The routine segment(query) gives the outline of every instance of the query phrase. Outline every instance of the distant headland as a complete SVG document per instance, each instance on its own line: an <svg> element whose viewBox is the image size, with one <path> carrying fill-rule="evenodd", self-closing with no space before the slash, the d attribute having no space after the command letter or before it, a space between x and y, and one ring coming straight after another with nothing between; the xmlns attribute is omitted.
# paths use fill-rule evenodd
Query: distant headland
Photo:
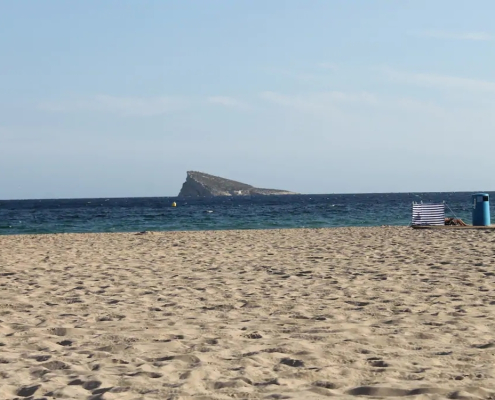
<svg viewBox="0 0 495 400"><path fill-rule="evenodd" d="M257 188L247 184L196 171L187 171L187 177L182 187L178 196L181 197L205 197L228 196L242 196L265 195L284 195L297 194L297 193L284 190Z"/></svg>

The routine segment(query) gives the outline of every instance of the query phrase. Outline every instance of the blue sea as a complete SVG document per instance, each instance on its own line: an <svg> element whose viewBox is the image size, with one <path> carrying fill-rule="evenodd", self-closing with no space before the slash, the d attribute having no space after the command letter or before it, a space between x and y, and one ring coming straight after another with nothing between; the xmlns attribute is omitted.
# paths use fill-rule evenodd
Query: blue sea
<svg viewBox="0 0 495 400"><path fill-rule="evenodd" d="M302 195L184 199L172 197L138 198L25 200L0 201L0 235L84 232L123 232L245 229L310 228L356 226L410 225L412 202L447 202L447 216L462 218L466 223L471 223L471 193L451 192L447 193L405 193ZM173 202L177 203L176 207L171 206Z"/></svg>

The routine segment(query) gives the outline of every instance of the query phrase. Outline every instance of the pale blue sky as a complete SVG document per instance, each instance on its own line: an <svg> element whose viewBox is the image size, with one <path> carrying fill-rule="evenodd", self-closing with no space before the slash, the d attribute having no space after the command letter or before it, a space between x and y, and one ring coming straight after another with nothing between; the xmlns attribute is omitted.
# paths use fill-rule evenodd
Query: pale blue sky
<svg viewBox="0 0 495 400"><path fill-rule="evenodd" d="M269 0L179 0L175 1L75 0L0 0L0 199L88 197L172 196L178 193L188 170L198 170L260 186L285 189L306 193L495 190L493 150L495 146L495 29L493 25L495 1Z"/></svg>

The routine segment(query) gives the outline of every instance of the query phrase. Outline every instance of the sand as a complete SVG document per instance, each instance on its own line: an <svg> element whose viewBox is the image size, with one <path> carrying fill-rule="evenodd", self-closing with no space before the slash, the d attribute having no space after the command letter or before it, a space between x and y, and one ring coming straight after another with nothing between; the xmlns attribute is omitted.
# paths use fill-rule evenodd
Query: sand
<svg viewBox="0 0 495 400"><path fill-rule="evenodd" d="M131 399L320 399L332 396L351 398L358 396L424 398L495 398L495 231L439 231L415 230L405 227L358 228L102 234L72 234L0 237L0 398Z"/></svg>

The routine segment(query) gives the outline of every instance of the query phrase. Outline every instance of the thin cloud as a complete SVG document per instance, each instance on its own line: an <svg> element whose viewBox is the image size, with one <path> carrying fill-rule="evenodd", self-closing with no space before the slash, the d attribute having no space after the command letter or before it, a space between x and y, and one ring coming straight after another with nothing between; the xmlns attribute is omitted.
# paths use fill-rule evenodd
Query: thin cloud
<svg viewBox="0 0 495 400"><path fill-rule="evenodd" d="M340 92L336 91L315 93L294 95L287 95L269 91L266 91L259 94L262 99L278 105L291 107L302 110L311 111L322 111L338 107L339 106L359 103L373 106L379 104L376 96L368 92L352 93Z"/></svg>
<svg viewBox="0 0 495 400"><path fill-rule="evenodd" d="M493 40L493 36L487 33L483 32L453 32L438 30L424 30L422 31L416 31L410 32L411 35L419 37L439 39L452 40L482 41L489 41Z"/></svg>
<svg viewBox="0 0 495 400"><path fill-rule="evenodd" d="M483 80L445 75L424 73L415 73L399 71L389 68L384 68L383 71L391 80L398 82L428 87L437 87L441 88L462 90L476 92L495 93L495 82Z"/></svg>
<svg viewBox="0 0 495 400"><path fill-rule="evenodd" d="M224 96L211 96L207 98L207 102L211 104L218 105L229 108L246 110L250 107L247 104L232 97Z"/></svg>
<svg viewBox="0 0 495 400"><path fill-rule="evenodd" d="M419 113L432 115L438 117L444 117L448 115L448 110L441 106L430 101L425 101L407 97L401 97L381 96L377 94L366 92L353 93L343 92L325 92L306 94L284 94L267 91L260 93L260 97L264 100L276 105L293 109L299 112L315 114L326 116L333 118L338 115L352 117L356 113L367 109L379 112L384 112L393 114L398 111L415 114ZM355 106L350 109L349 106Z"/></svg>
<svg viewBox="0 0 495 400"><path fill-rule="evenodd" d="M165 114L183 109L187 107L187 102L185 99L172 97L122 97L106 95L98 95L88 99L63 102L43 102L38 105L39 109L52 112L70 112L81 111L104 112L117 114L125 116L147 117Z"/></svg>

